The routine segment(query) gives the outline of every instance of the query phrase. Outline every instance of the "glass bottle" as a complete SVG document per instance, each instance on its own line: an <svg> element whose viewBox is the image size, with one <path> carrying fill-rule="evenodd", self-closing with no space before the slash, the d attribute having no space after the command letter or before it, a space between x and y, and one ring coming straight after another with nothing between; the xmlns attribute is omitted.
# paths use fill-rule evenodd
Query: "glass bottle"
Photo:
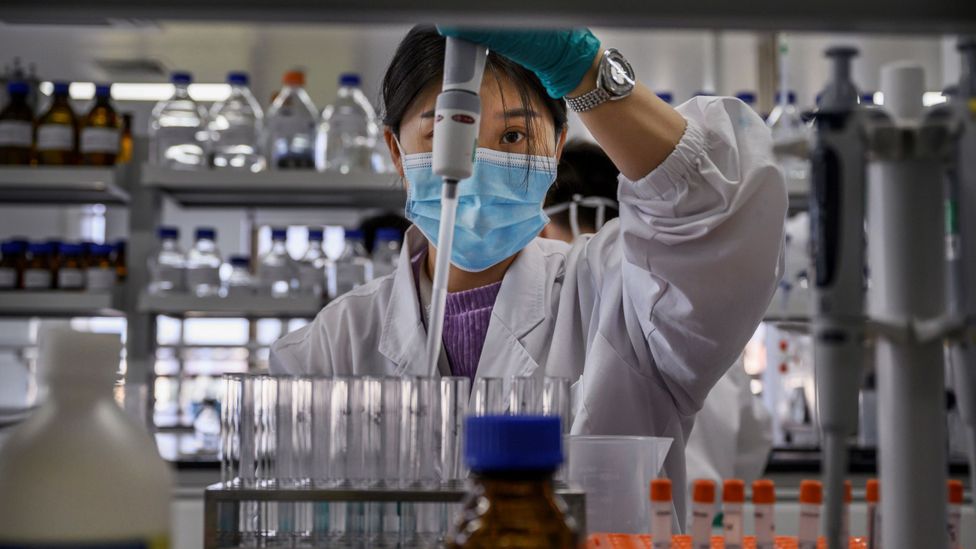
<svg viewBox="0 0 976 549"><path fill-rule="evenodd" d="M51 252L50 245L46 243L33 243L28 246L28 253L29 255L23 276L23 288L27 290L40 291L52 289L55 281L53 276L54 270L51 259Z"/></svg>
<svg viewBox="0 0 976 549"><path fill-rule="evenodd" d="M327 262L328 297L333 299L366 283L373 278L372 262L364 246L364 233L360 230L346 229L345 234L345 246L340 256L336 260Z"/></svg>
<svg viewBox="0 0 976 549"><path fill-rule="evenodd" d="M0 165L27 165L31 163L34 118L32 110L28 103L27 99L29 88L26 82L20 81L12 81L7 84L8 103L0 112Z"/></svg>
<svg viewBox="0 0 976 549"><path fill-rule="evenodd" d="M113 264L115 268L117 281L122 282L127 278L127 265L126 242L125 240L118 240L115 244L112 258Z"/></svg>
<svg viewBox="0 0 976 549"><path fill-rule="evenodd" d="M35 144L37 164L42 165L68 165L77 163L78 120L70 104L69 89L69 82L55 82L51 104L45 113L38 117Z"/></svg>
<svg viewBox="0 0 976 549"><path fill-rule="evenodd" d="M149 262L150 282L148 290L150 294L160 294L183 291L185 287L185 278L184 278L186 258L178 243L179 235L179 229L175 227L160 227L157 232L160 243L156 254L150 257Z"/></svg>
<svg viewBox="0 0 976 549"><path fill-rule="evenodd" d="M26 243L19 240L9 240L0 245L0 290L9 290L22 289L22 281L23 273L27 263L26 252Z"/></svg>
<svg viewBox="0 0 976 549"><path fill-rule="evenodd" d="M267 161L270 169L311 169L315 167L314 148L318 111L305 89L305 76L303 71L288 71L283 78L283 87L276 95L265 119L264 140Z"/></svg>
<svg viewBox="0 0 976 549"><path fill-rule="evenodd" d="M250 258L247 256L234 255L229 258L229 263L231 266L231 272L223 284L222 296L231 298L250 296L254 294L254 280L250 271Z"/></svg>
<svg viewBox="0 0 976 549"><path fill-rule="evenodd" d="M155 165L178 170L192 170L206 168L208 162L207 155L208 139L206 117L206 110L190 96L188 88L192 82L192 75L187 72L173 72L170 78L175 90L171 97L156 104L153 110L149 129L150 147L150 162Z"/></svg>
<svg viewBox="0 0 976 549"><path fill-rule="evenodd" d="M83 290L86 286L85 279L85 272L81 260L81 246L77 244L60 244L60 255L61 257L57 272L57 288L64 290L73 291Z"/></svg>
<svg viewBox="0 0 976 549"><path fill-rule="evenodd" d="M132 131L133 117L132 113L123 113L122 118L122 129L121 133L119 154L116 160L116 164L126 164L131 161L133 149L133 135Z"/></svg>
<svg viewBox="0 0 976 549"><path fill-rule="evenodd" d="M320 228L308 228L308 248L299 261L300 277L300 288L302 292L320 298L325 294L326 265L327 257L323 248L324 231Z"/></svg>
<svg viewBox="0 0 976 549"><path fill-rule="evenodd" d="M273 228L272 233L272 246L270 251L260 259L257 269L257 275L262 295L268 295L278 298L292 297L299 285L297 263L292 259L286 248L287 228Z"/></svg>
<svg viewBox="0 0 976 549"><path fill-rule="evenodd" d="M121 118L115 110L111 101L111 85L100 84L96 86L95 100L94 104L81 123L79 146L82 164L93 166L114 166L120 149L120 140Z"/></svg>
<svg viewBox="0 0 976 549"><path fill-rule="evenodd" d="M112 246L101 244L94 244L90 246L90 258L85 270L86 285L87 291L104 292L109 291L115 286L116 280L116 272L111 260Z"/></svg>
<svg viewBox="0 0 976 549"><path fill-rule="evenodd" d="M546 549L576 549L579 545L579 536L575 523L567 514L567 505L554 493L553 476L562 461L560 421L558 417L524 416L482 416L467 418L466 423L465 460L472 474L470 488L454 526L446 541L447 549L485 549L503 547Z"/></svg>
<svg viewBox="0 0 976 549"><path fill-rule="evenodd" d="M201 227L196 230L194 246L187 252L186 261L186 270L185 274L187 290L198 297L216 296L220 293L221 284L219 272L222 262L219 251L216 245L216 230L211 227Z"/></svg>
<svg viewBox="0 0 976 549"><path fill-rule="evenodd" d="M263 110L248 87L249 77L247 73L239 72L228 73L227 81L231 88L230 96L224 101L215 103L210 110L209 121L209 129L211 156L211 165L218 169L231 169L255 172L264 170L265 162L260 145L260 137L263 131L264 117Z"/></svg>

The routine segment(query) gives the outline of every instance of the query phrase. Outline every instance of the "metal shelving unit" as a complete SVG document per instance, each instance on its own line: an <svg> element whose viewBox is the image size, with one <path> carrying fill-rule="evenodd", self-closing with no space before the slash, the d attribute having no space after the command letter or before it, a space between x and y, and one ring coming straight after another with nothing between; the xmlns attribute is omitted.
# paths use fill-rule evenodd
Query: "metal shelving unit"
<svg viewBox="0 0 976 549"><path fill-rule="evenodd" d="M80 204L98 203L107 204L127 204L131 196L119 182L125 179L124 168L79 167L0 167L0 203Z"/></svg>
<svg viewBox="0 0 976 549"><path fill-rule="evenodd" d="M361 208L373 207L400 208L405 201L405 193L396 176L387 174L345 174L321 173L313 170L269 171L255 173L211 170L181 171L146 165L142 169L141 185L160 190L185 207L259 207L314 208L328 207Z"/></svg>
<svg viewBox="0 0 976 549"><path fill-rule="evenodd" d="M255 319L260 318L312 318L320 311L323 305L319 300L308 298L273 298L269 296L227 297L197 297L191 294L153 295L142 293L139 298L138 307L139 312L180 317L239 317Z"/></svg>
<svg viewBox="0 0 976 549"><path fill-rule="evenodd" d="M11 291L9 292L0 292L0 316L9 317L67 317L90 316L124 316L120 291L99 293L89 292L53 291Z"/></svg>

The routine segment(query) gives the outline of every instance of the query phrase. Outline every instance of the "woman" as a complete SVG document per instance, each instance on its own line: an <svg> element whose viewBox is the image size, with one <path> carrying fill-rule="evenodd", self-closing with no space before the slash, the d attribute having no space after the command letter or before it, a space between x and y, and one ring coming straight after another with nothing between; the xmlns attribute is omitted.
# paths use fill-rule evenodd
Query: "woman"
<svg viewBox="0 0 976 549"><path fill-rule="evenodd" d="M613 435L654 435L674 438L664 471L678 487L685 484L684 444L697 412L712 386L733 362L759 323L774 290L787 203L782 176L772 160L769 134L761 120L745 105L734 99L698 98L674 110L633 79L626 62L613 50L604 51L589 31L451 31L445 32L489 46L490 54L481 91L482 117L474 177L462 182L445 324L441 373L490 377L548 375L576 379L577 410L571 432ZM357 289L327 305L311 324L282 338L273 346L271 362L273 372L349 375L427 376L425 320L436 247L439 183L429 172L435 100L440 88L445 40L432 28L419 27L409 32L395 54L383 83L385 139L408 192L406 214L415 226L408 231L396 272ZM540 209L566 138L566 102L580 111L580 118L620 170L620 218L572 244L536 238L546 220ZM683 496L676 498L677 517L685 517Z"/></svg>

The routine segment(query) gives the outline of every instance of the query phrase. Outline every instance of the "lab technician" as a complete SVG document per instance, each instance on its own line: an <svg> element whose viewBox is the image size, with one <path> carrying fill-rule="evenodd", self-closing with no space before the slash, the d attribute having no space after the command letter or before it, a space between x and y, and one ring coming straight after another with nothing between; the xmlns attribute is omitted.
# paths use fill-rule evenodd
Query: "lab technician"
<svg viewBox="0 0 976 549"><path fill-rule="evenodd" d="M732 364L756 328L772 296L777 276L787 201L783 178L773 161L769 131L748 106L732 98L697 98L674 110L639 82L621 52L606 48L587 30L507 31L465 31L450 29L446 33L486 45L491 50L481 91L482 117L473 177L461 182L444 330L440 374L495 377L545 375L573 378L577 404L571 432L610 435L650 435L674 438L663 472L679 486L686 485L684 447L695 417L711 387ZM441 180L430 171L435 99L440 90L445 41L433 27L412 29L398 46L383 82L385 139L407 191L406 215L412 222L395 273L356 289L327 305L309 325L280 339L272 348L271 367L277 373L305 374L427 376L425 319L437 246ZM620 216L596 233L569 244L537 237L547 220L541 209L566 139L567 106L574 110L620 171ZM684 497L675 501L678 518L684 518Z"/></svg>

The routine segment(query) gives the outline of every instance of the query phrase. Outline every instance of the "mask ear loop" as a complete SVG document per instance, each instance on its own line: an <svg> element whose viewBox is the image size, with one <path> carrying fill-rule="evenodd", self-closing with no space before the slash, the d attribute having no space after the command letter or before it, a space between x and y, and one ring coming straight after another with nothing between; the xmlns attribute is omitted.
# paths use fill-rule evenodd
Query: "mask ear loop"
<svg viewBox="0 0 976 549"><path fill-rule="evenodd" d="M573 237L575 240L580 234L580 230L578 220L578 208L579 202L583 197L577 193L572 196L572 201L569 205L569 214L570 226Z"/></svg>

